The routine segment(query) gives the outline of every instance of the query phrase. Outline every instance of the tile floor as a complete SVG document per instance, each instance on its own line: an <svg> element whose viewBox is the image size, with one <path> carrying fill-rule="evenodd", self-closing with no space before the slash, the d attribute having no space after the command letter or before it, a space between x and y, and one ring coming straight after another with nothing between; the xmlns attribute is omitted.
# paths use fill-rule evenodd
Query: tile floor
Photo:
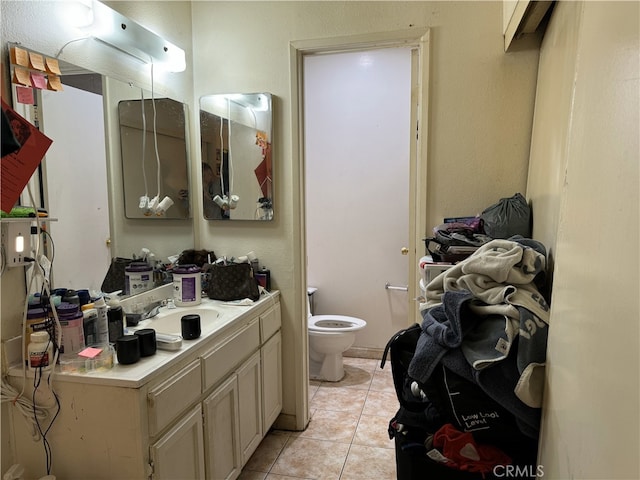
<svg viewBox="0 0 640 480"><path fill-rule="evenodd" d="M399 407L393 386L390 361L381 370L379 360L344 357L346 375L339 383L311 381L309 394L311 418L308 428L302 432L273 430L266 436L241 473L239 480L396 480L394 443L387 435L388 423Z"/></svg>

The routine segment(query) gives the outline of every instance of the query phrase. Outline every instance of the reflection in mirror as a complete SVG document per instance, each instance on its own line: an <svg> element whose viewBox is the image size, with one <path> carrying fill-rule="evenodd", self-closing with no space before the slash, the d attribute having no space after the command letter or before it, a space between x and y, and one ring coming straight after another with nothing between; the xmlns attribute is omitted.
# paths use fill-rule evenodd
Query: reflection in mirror
<svg viewBox="0 0 640 480"><path fill-rule="evenodd" d="M200 98L200 120L201 138L204 217L209 220L273 220L273 192L271 152L272 130L272 99L270 93L244 94L208 95Z"/></svg>
<svg viewBox="0 0 640 480"><path fill-rule="evenodd" d="M48 234L41 248L52 260L51 283L54 288L81 288L98 289L111 261L110 240L110 224L108 202L105 119L101 76L61 61L63 91L33 90L38 112L36 119L34 106L13 102L22 115L41 129L53 142L33 180L39 186L32 191L38 197L33 201L47 210L54 221L47 223ZM23 203L32 204L27 194L23 194Z"/></svg>
<svg viewBox="0 0 640 480"><path fill-rule="evenodd" d="M119 102L118 107L120 130L125 209L125 217L130 218L167 218L172 219L189 218L188 179L186 137L185 107L182 103L166 98L142 98L138 100L128 100Z"/></svg>

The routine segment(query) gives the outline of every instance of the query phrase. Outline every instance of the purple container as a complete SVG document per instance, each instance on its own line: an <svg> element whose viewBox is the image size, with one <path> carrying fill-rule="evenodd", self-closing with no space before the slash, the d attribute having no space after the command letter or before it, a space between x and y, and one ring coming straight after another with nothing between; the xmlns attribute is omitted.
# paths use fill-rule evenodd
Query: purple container
<svg viewBox="0 0 640 480"><path fill-rule="evenodd" d="M173 271L174 303L178 306L191 306L201 304L201 269L197 266L193 264L188 264L175 267Z"/></svg>

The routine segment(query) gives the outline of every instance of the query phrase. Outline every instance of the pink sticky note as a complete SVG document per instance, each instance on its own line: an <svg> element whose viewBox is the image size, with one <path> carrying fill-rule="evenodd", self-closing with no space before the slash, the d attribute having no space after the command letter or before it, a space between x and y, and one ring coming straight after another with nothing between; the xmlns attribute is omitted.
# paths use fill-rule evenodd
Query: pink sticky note
<svg viewBox="0 0 640 480"><path fill-rule="evenodd" d="M100 348L88 347L77 354L81 356L88 358L94 358L101 354L102 353L102 349Z"/></svg>
<svg viewBox="0 0 640 480"><path fill-rule="evenodd" d="M34 104L34 96L33 89L28 87L24 87L16 86L17 99L18 103L32 105Z"/></svg>
<svg viewBox="0 0 640 480"><path fill-rule="evenodd" d="M34 73L32 72L30 76L31 78L32 85L36 88L41 89L47 89L47 80L45 76L41 74Z"/></svg>

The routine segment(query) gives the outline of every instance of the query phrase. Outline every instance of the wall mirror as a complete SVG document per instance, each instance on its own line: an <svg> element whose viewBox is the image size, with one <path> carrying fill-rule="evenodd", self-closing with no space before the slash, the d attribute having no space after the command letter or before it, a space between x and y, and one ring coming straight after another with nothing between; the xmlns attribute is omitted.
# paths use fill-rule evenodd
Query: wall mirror
<svg viewBox="0 0 640 480"><path fill-rule="evenodd" d="M125 220L122 189L122 162L120 156L117 113L119 101L141 98L141 88L88 70L83 67L60 61L62 92L33 89L38 115L33 105L18 102L15 90L13 105L18 113L40 128L53 142L44 159L30 182L36 205L47 209L54 221L48 222L49 248L54 249L55 257L52 272L52 287L57 288L86 288L99 290L113 257L118 256L130 257L145 245L157 253L158 249L149 243L149 238L159 237L150 224L159 224L142 220ZM171 241L178 245L193 245L193 229L190 221L173 221ZM21 204L32 204L26 192L21 196ZM144 98L151 98L151 92L144 91ZM181 127L184 132L184 119Z"/></svg>
<svg viewBox="0 0 640 480"><path fill-rule="evenodd" d="M272 139L272 96L268 93L256 93L252 94L223 94L202 96L200 100L200 123L202 156L204 217L208 220L256 220L267 221L273 219L273 188L271 143Z"/></svg>
<svg viewBox="0 0 640 480"><path fill-rule="evenodd" d="M177 219L190 217L188 193L189 189L188 164L186 138L185 105L169 98L141 98L120 101L118 105L125 207L126 218ZM163 208L163 201L167 208Z"/></svg>

